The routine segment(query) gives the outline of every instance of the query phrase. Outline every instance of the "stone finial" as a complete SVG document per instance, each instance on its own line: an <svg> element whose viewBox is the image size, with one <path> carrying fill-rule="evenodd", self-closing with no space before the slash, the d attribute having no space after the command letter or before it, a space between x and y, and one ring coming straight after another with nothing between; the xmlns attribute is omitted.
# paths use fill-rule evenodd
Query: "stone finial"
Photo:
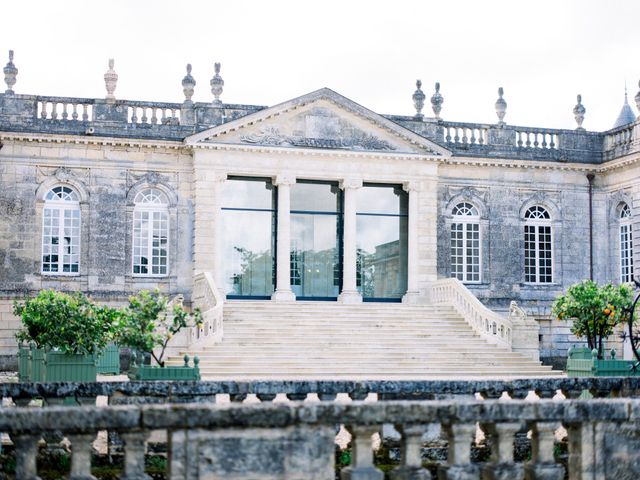
<svg viewBox="0 0 640 480"><path fill-rule="evenodd" d="M574 117L578 125L576 129L578 131L582 131L586 130L582 126L586 110L582 103L582 98L579 93L577 96L577 103L573 109Z"/></svg>
<svg viewBox="0 0 640 480"><path fill-rule="evenodd" d="M421 89L422 83L419 79L416 82L416 87L417 87L416 91L412 95L414 106L416 110L415 118L422 119L423 117L422 110L424 106L424 102L426 97L424 93Z"/></svg>
<svg viewBox="0 0 640 480"><path fill-rule="evenodd" d="M105 86L107 91L106 99L110 101L114 101L115 99L114 92L116 88L117 84L118 76L114 69L114 59L109 59L108 66L110 67L104 75Z"/></svg>
<svg viewBox="0 0 640 480"><path fill-rule="evenodd" d="M14 50L9 50L9 60L3 70L4 76L4 80L8 87L5 92L5 94L10 95L14 94L13 87L16 83L16 78L18 73L18 69L16 67L13 62L14 54Z"/></svg>
<svg viewBox="0 0 640 480"><path fill-rule="evenodd" d="M220 75L220 71L221 65L219 62L214 64L215 73L214 77L210 80L211 91L214 97L213 105L218 106L222 106L222 103L219 98L223 91L224 81Z"/></svg>
<svg viewBox="0 0 640 480"><path fill-rule="evenodd" d="M191 104L192 100L191 99L194 93L194 88L196 84L195 80L191 74L192 68L191 64L187 64L186 68L187 74L182 80L183 92L185 96L185 104Z"/></svg>
<svg viewBox="0 0 640 480"><path fill-rule="evenodd" d="M635 98L636 105L639 110L640 110L640 89L637 94L636 94L634 98ZM638 119L640 119L640 115L639 114ZM639 83L639 88L640 86L640 81Z"/></svg>
<svg viewBox="0 0 640 480"><path fill-rule="evenodd" d="M441 120L440 114L442 107L443 101L443 97L440 93L440 83L436 81L435 86L435 92L431 98L431 102L433 111L436 119Z"/></svg>
<svg viewBox="0 0 640 480"><path fill-rule="evenodd" d="M499 119L498 126L502 127L505 125L504 118L506 114L507 102L503 99L504 91L502 87L499 87L498 92L499 97L495 104L496 113Z"/></svg>

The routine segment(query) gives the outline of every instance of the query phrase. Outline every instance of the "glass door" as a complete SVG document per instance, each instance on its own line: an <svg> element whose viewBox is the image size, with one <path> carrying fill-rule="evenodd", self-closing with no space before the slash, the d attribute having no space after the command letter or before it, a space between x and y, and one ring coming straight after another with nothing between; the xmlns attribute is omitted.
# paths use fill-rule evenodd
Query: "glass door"
<svg viewBox="0 0 640 480"><path fill-rule="evenodd" d="M341 195L337 184L307 181L299 181L291 188L291 287L297 299L333 300L337 298L341 282L342 269L341 234Z"/></svg>

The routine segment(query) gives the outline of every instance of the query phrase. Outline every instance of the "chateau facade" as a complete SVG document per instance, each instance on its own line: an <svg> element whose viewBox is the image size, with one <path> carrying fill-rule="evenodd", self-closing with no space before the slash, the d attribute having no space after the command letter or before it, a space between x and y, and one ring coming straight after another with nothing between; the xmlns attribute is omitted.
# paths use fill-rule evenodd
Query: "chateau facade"
<svg viewBox="0 0 640 480"><path fill-rule="evenodd" d="M514 299L540 326L541 357L559 357L567 346L566 325L548 318L550 302L569 285L590 277L600 282L630 282L639 251L637 228L640 209L640 129L627 103L615 127L607 132L586 132L581 126L585 111L578 99L575 130L517 127L505 123L507 106L500 88L495 125L451 122L441 118L443 100L438 85L431 101L434 117L423 116L425 96L419 83L413 98L416 114L407 116L377 114L327 88L269 107L224 104L220 99L224 84L218 67L210 83L214 99L209 104L191 101L195 85L190 66L183 81L184 103L128 101L114 98L117 78L112 61L104 79L108 95L103 99L50 97L14 93L17 71L11 57L4 71L7 90L0 97L0 353L8 362L17 349L13 335L19 323L11 314L11 301L42 289L80 290L105 301L121 302L137 290L158 287L168 294L192 298L195 275L210 273L220 294L226 298L286 302L314 300L352 304L367 302L427 303L429 286L438 279L455 277L488 307L505 313Z"/></svg>

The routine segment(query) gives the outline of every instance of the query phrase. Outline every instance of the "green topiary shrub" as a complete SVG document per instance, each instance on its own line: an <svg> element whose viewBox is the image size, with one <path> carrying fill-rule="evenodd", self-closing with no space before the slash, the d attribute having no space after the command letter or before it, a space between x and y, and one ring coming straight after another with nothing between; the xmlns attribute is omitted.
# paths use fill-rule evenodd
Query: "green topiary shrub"
<svg viewBox="0 0 640 480"><path fill-rule="evenodd" d="M616 285L608 284L601 286L590 279L568 287L566 294L558 296L553 304L552 313L560 319L573 319L571 330L576 336L586 338L589 349L598 349L598 358L603 359L603 340L613 333L614 327L619 324L628 321L629 310L633 302L633 288L627 284Z"/></svg>
<svg viewBox="0 0 640 480"><path fill-rule="evenodd" d="M79 292L68 294L51 290L41 290L36 297L27 299L23 302L14 302L13 313L21 318L23 328L16 333L16 338L21 342L34 342L38 348L46 348L55 349L61 352L71 354L90 354L102 352L108 343L114 338L120 312L113 308L94 304L83 294Z"/></svg>

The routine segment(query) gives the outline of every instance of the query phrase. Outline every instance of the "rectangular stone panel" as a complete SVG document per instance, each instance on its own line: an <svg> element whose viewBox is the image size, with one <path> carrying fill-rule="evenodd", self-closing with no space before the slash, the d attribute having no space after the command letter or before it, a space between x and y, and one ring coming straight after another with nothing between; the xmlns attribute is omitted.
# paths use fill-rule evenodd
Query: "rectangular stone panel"
<svg viewBox="0 0 640 480"><path fill-rule="evenodd" d="M170 454L170 466L171 478L189 480L326 480L334 478L334 447L335 430L324 426L302 426L283 429L270 429L222 430L215 431L201 430L180 430L171 433Z"/></svg>

